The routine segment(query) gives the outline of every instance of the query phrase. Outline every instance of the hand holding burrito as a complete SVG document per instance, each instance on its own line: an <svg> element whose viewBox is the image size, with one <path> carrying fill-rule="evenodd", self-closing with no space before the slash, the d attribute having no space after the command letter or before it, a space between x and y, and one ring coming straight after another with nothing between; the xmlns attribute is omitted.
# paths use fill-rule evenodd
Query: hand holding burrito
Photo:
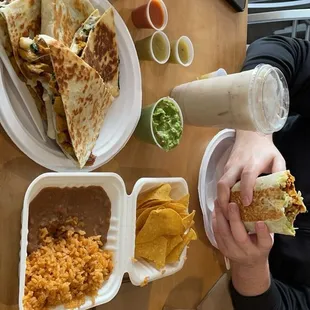
<svg viewBox="0 0 310 310"><path fill-rule="evenodd" d="M268 261L268 256L273 244L273 239L267 227L262 221L255 224L255 228L256 234L248 234L241 220L238 206L231 202L228 207L228 221L225 217L222 209L216 200L215 203L215 210L213 214L212 222L214 234L217 244L217 246L221 253L231 261L232 268L237 267L250 268L252 271L254 267L259 268L266 265Z"/></svg>
<svg viewBox="0 0 310 310"><path fill-rule="evenodd" d="M253 196L253 189L258 176L263 173L268 174L286 170L286 166L285 161L280 153L273 143L272 140L272 136L263 136L253 132L237 131L236 134L236 139L228 160L225 166L224 173L217 186L217 195L219 203L227 219L228 217L228 211L226 210L229 202L231 188L235 185L238 180L241 180L241 185L242 200L244 205L247 206L251 203Z"/></svg>
<svg viewBox="0 0 310 310"><path fill-rule="evenodd" d="M295 230L293 225L297 215L307 211L302 198L301 193L296 191L294 183L295 179L290 173L289 171L285 171L258 178L256 181L253 193L253 198L252 203L248 206L244 206L241 199L240 181L231 190L230 201L235 203L239 206L241 219L243 222L248 232L255 232L255 223L261 221L265 223L269 229L270 232L287 235L295 236Z"/></svg>

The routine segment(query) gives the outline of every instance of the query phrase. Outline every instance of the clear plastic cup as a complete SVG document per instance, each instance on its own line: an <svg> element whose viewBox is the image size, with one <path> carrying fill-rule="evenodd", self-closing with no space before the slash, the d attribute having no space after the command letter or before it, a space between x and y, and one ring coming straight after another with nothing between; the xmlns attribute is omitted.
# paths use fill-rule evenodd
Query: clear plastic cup
<svg viewBox="0 0 310 310"><path fill-rule="evenodd" d="M143 39L139 41L135 42L135 44L139 59L142 60L154 61L160 64L165 64L168 60L170 56L170 42L166 34L161 31L156 31L150 36Z"/></svg>
<svg viewBox="0 0 310 310"><path fill-rule="evenodd" d="M178 86L172 90L171 95L178 103L183 113L184 122L191 125L210 127L231 128L244 130L255 131L265 134L270 134L280 130L284 125L288 116L289 106L289 93L287 83L283 74L280 70L269 65L262 64L251 70L234 74L195 81Z"/></svg>
<svg viewBox="0 0 310 310"><path fill-rule="evenodd" d="M200 80L216 77L222 76L226 76L227 74L226 70L222 68L220 68L217 70L203 75L196 79Z"/></svg>

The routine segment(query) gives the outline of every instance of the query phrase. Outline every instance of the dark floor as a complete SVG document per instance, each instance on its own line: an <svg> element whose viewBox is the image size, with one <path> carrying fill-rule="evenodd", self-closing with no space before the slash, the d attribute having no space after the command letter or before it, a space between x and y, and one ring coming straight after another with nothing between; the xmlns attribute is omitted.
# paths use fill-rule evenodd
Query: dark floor
<svg viewBox="0 0 310 310"><path fill-rule="evenodd" d="M270 35L274 33L274 31L278 30L283 29L292 25L292 22L279 22L277 23L260 24L254 25L249 25L248 28L248 44L249 44L259 38ZM310 8L310 4L305 6L293 7L288 8L291 9L301 9ZM249 10L249 14L262 12L265 10ZM298 32L296 37L304 38L305 34L304 32ZM276 1L268 1L271 2L285 2L285 0L278 0ZM282 10L284 10L284 8L280 8L282 9L273 9L273 11ZM301 24L304 21L300 21ZM291 0L286 0L289 1L293 1Z"/></svg>

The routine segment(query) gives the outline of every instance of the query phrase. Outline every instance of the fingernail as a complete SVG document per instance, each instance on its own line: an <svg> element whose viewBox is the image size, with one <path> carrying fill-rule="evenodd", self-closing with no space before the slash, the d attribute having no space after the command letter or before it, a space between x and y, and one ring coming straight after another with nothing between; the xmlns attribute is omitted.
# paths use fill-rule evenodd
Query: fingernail
<svg viewBox="0 0 310 310"><path fill-rule="evenodd" d="M247 196L243 198L242 201L243 205L245 206L249 206L250 204L250 200Z"/></svg>
<svg viewBox="0 0 310 310"><path fill-rule="evenodd" d="M257 228L260 230L264 230L265 228L266 227L264 222L257 222Z"/></svg>

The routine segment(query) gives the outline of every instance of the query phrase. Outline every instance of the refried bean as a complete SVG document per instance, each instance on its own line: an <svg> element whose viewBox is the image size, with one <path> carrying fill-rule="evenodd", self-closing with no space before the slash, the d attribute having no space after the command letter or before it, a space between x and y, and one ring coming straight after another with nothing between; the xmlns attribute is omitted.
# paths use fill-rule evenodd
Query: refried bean
<svg viewBox="0 0 310 310"><path fill-rule="evenodd" d="M40 245L39 233L40 229L46 227L51 234L55 237L63 232L58 229L61 227L70 225L70 219L74 219L78 222L77 226L73 225L66 228L73 228L77 230L81 229L86 232L86 236L94 236L101 235L101 242L105 245L110 224L111 210L111 203L107 194L103 188L99 186L91 186L87 187L67 187L63 188L51 187L44 188L39 193L31 202L29 207L28 238L28 254L38 249Z"/></svg>

